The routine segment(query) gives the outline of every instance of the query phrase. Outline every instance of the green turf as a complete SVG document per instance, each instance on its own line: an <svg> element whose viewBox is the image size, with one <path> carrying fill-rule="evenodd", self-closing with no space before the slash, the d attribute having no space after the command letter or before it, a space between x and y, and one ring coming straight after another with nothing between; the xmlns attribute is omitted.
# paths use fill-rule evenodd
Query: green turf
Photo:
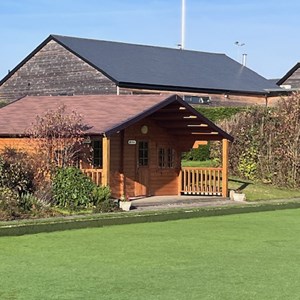
<svg viewBox="0 0 300 300"><path fill-rule="evenodd" d="M299 262L300 258L300 209L192 219L157 223L150 223L87 229L13 237L0 237L0 299L219 299L299 299L300 287L298 280L300 276Z"/></svg>
<svg viewBox="0 0 300 300"><path fill-rule="evenodd" d="M217 167L218 165L218 163L212 160L201 161L183 160L182 159L181 164L184 167L204 167L202 168L211 167Z"/></svg>
<svg viewBox="0 0 300 300"><path fill-rule="evenodd" d="M263 184L263 183L240 179L235 177L230 177L228 185L230 189L238 189L242 191L242 192L246 194L247 201L271 200L278 199L283 199L300 198L300 189L295 189L281 188L273 186L269 184Z"/></svg>

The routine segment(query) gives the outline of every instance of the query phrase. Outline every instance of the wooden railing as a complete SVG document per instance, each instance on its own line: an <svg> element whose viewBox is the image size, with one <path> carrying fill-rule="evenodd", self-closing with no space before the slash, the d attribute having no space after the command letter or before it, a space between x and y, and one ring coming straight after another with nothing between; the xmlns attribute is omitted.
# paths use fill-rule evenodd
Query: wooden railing
<svg viewBox="0 0 300 300"><path fill-rule="evenodd" d="M207 195L218 195L218 196L222 195L222 168L208 168L186 167L182 167L181 172L181 178L180 182L181 186L180 192L184 194Z"/></svg>
<svg viewBox="0 0 300 300"><path fill-rule="evenodd" d="M102 179L103 169L81 169L84 174L90 177L95 184L99 186L102 184Z"/></svg>

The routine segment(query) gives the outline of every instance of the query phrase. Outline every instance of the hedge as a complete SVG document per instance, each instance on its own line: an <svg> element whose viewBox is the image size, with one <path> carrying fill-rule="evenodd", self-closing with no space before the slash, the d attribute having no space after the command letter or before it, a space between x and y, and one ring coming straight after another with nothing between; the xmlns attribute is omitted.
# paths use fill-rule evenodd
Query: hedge
<svg viewBox="0 0 300 300"><path fill-rule="evenodd" d="M135 213L136 212L124 213L118 213L98 214L86 216L78 216L70 218L56 218L37 220L28 220L21 222L12 221L10 222L0 222L0 236L18 236L26 234L32 234L44 232L50 232L77 229L127 224L143 223L150 222L160 222L174 220L204 217L228 215L245 213L269 211L287 209L300 208L300 199L296 199L291 201L278 201L261 203L241 204L214 207L186 208L182 208L178 209Z"/></svg>
<svg viewBox="0 0 300 300"><path fill-rule="evenodd" d="M198 111L198 112L202 114L206 117L213 122L221 121L222 120L231 118L234 115L240 112L244 111L248 109L247 107L203 107L199 106L194 108Z"/></svg>

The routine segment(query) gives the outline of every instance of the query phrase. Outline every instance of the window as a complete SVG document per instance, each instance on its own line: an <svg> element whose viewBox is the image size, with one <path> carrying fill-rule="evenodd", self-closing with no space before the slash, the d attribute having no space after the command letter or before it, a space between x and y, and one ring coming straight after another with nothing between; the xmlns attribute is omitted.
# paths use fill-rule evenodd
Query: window
<svg viewBox="0 0 300 300"><path fill-rule="evenodd" d="M167 151L167 164L168 168L172 168L175 167L175 151L174 149L168 148Z"/></svg>
<svg viewBox="0 0 300 300"><path fill-rule="evenodd" d="M138 146L138 162L139 166L148 166L148 142L146 141L139 141Z"/></svg>
<svg viewBox="0 0 300 300"><path fill-rule="evenodd" d="M98 168L102 168L103 159L102 158L102 140L93 140L92 143L93 155L93 159L92 161L93 167Z"/></svg>
<svg viewBox="0 0 300 300"><path fill-rule="evenodd" d="M159 148L159 158L158 156L159 160L159 167L164 168L165 166L165 149L163 148Z"/></svg>
<svg viewBox="0 0 300 300"><path fill-rule="evenodd" d="M184 95L182 99L188 103L195 104L210 104L211 102L211 98L208 96L194 96Z"/></svg>
<svg viewBox="0 0 300 300"><path fill-rule="evenodd" d="M158 164L160 168L174 168L175 166L175 150L171 148L166 148L168 149L163 148L159 148L158 155Z"/></svg>

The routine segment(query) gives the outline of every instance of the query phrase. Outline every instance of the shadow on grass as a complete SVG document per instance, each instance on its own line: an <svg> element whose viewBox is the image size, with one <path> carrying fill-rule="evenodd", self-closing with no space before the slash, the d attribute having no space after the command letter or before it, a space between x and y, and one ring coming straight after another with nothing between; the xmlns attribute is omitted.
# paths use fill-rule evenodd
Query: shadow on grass
<svg viewBox="0 0 300 300"><path fill-rule="evenodd" d="M241 185L236 189L242 191L247 187L250 185L254 184L253 183L248 181L244 181L239 179L229 179L229 181L241 184Z"/></svg>

